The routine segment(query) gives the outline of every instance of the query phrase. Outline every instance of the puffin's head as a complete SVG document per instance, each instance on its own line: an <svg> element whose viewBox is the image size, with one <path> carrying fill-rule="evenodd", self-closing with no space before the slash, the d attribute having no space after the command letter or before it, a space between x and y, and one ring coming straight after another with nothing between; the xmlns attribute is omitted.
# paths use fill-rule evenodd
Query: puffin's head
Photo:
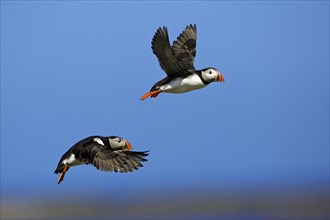
<svg viewBox="0 0 330 220"><path fill-rule="evenodd" d="M223 75L215 68L210 68L212 67L201 70L201 74L203 78L205 81L210 83L213 82L223 82L225 81Z"/></svg>
<svg viewBox="0 0 330 220"><path fill-rule="evenodd" d="M116 136L111 136L108 138L109 140L110 145L113 150L121 150L125 151L132 150L133 148L131 144L126 140L120 137Z"/></svg>

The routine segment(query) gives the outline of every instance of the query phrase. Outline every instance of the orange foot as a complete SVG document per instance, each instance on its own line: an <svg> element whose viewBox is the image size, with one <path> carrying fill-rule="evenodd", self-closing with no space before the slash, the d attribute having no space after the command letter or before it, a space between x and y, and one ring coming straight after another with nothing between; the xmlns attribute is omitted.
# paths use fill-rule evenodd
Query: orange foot
<svg viewBox="0 0 330 220"><path fill-rule="evenodd" d="M66 165L60 175L59 179L58 180L58 184L62 183L60 182L63 181L65 174L69 169L70 167Z"/></svg>
<svg viewBox="0 0 330 220"><path fill-rule="evenodd" d="M139 99L144 100L150 96L153 98L157 97L161 91L160 90L156 90L154 91L148 92L141 97L141 98Z"/></svg>

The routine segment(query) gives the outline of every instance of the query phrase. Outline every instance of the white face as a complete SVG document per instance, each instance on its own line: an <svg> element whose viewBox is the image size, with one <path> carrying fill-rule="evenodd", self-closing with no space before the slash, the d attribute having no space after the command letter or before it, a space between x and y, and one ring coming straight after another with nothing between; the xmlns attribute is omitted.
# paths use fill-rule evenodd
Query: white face
<svg viewBox="0 0 330 220"><path fill-rule="evenodd" d="M113 150L120 150L124 148L126 144L125 140L123 138L117 137L110 137L109 140L111 146Z"/></svg>
<svg viewBox="0 0 330 220"><path fill-rule="evenodd" d="M201 72L202 74L203 79L207 82L211 82L218 81L220 78L220 74L216 69L210 68L208 69L207 69Z"/></svg>
<svg viewBox="0 0 330 220"><path fill-rule="evenodd" d="M63 160L62 163L62 164L67 165L73 166L80 165L81 163L80 161L76 160L75 155L71 153L69 157L68 158Z"/></svg>

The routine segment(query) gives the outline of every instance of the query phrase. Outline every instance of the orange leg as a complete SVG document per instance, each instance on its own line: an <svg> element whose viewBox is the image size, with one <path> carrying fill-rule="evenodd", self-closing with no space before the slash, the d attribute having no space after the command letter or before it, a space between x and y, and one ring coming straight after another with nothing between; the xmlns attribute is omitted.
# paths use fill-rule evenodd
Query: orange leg
<svg viewBox="0 0 330 220"><path fill-rule="evenodd" d="M58 184L62 183L60 182L63 181L65 174L69 169L70 167L67 165L66 165L63 170L60 174L60 176L58 180Z"/></svg>
<svg viewBox="0 0 330 220"><path fill-rule="evenodd" d="M154 98L158 96L161 91L160 90L156 90L154 91L148 92L141 97L141 98L139 99L144 100L150 96Z"/></svg>

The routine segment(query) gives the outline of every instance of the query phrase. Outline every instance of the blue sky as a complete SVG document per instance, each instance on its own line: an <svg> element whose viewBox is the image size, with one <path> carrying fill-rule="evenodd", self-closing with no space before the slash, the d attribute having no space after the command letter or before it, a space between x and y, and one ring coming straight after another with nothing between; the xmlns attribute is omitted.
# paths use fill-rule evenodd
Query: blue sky
<svg viewBox="0 0 330 220"><path fill-rule="evenodd" d="M1 191L7 193L61 193L86 191L92 186L101 191L122 188L132 191L146 190L171 191L197 187L205 188L214 187L225 189L232 187L308 184L329 184L329 1L246 1L179 1L160 2L74 1L1 1ZM203 89L180 95L160 94L157 98L143 101L138 100L156 82L165 76L151 50L151 40L157 28L164 25L168 27L171 43L179 35L187 24L197 24L197 53L194 66L199 69L211 66L218 68L226 79L226 83L215 83ZM135 150L151 150L145 167L134 173L124 174L99 172L93 166L81 166L70 169L61 185L57 185L57 176L53 174L59 159L66 150L82 138L95 134L122 136L131 142Z"/></svg>

